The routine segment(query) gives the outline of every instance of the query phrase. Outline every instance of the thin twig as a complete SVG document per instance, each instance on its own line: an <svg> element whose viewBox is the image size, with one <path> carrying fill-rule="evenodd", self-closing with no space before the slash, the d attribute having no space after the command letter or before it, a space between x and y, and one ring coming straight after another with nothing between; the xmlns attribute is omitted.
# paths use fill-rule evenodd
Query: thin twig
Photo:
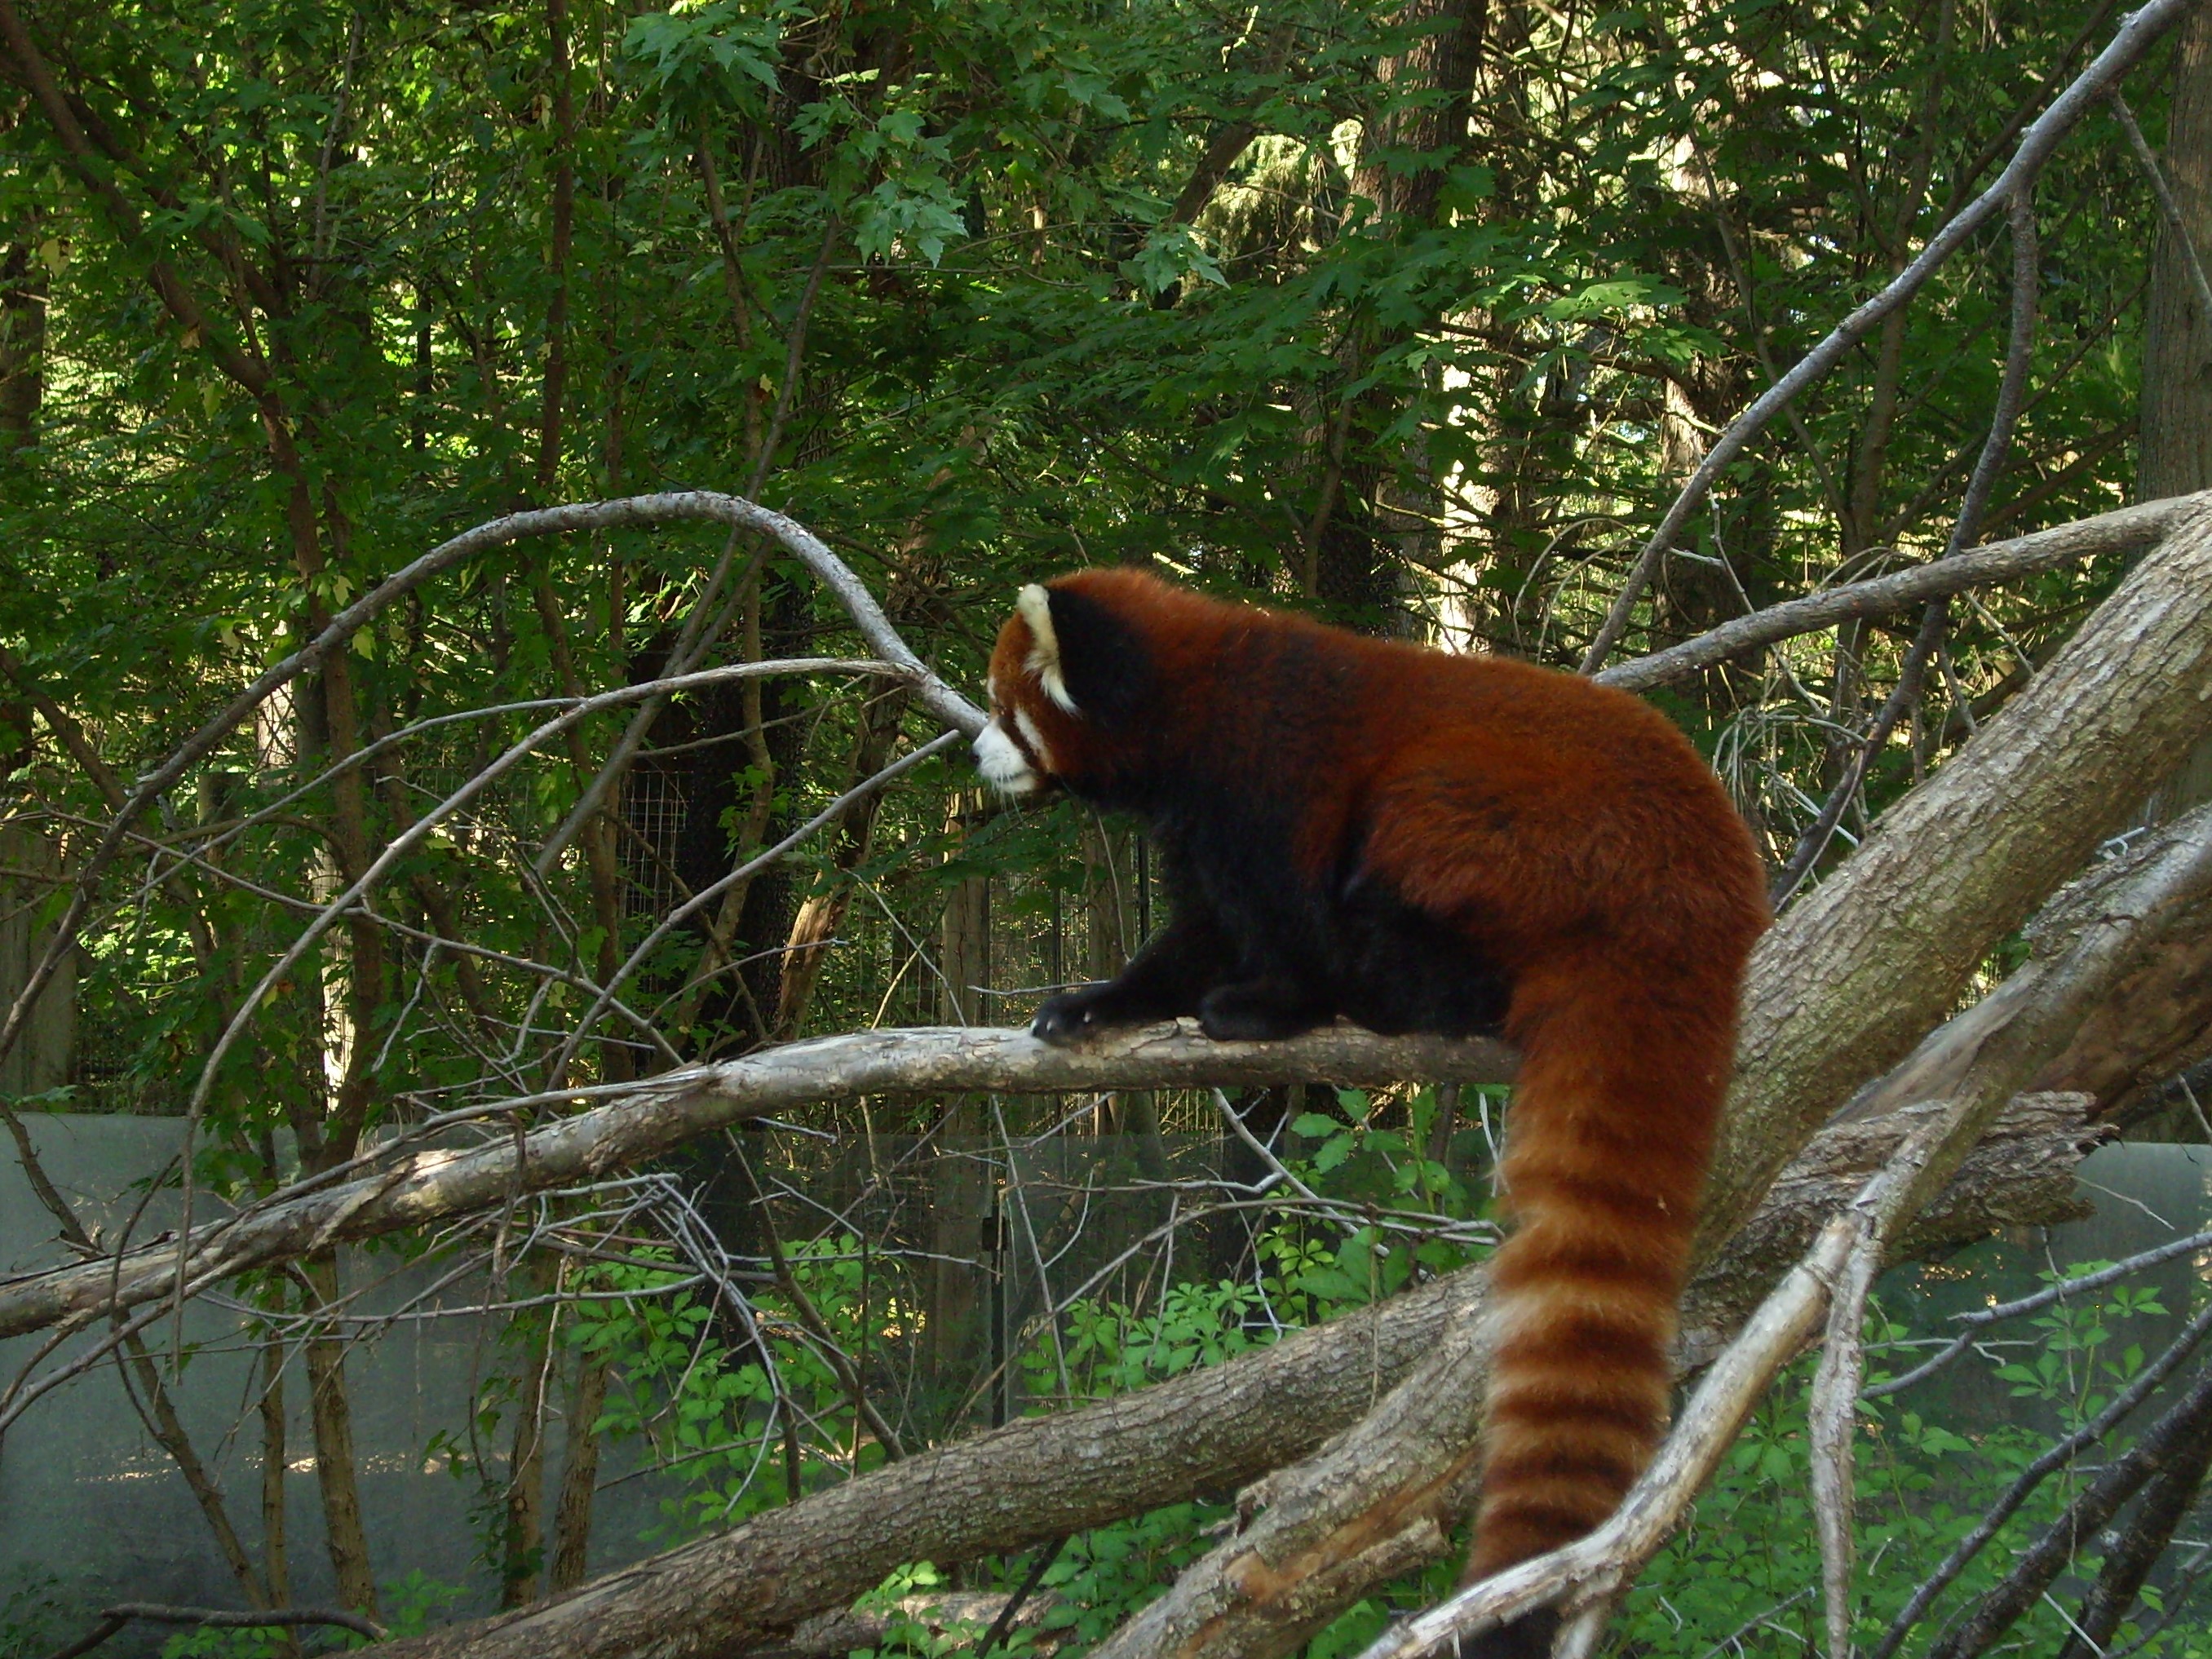
<svg viewBox="0 0 2212 1659"><path fill-rule="evenodd" d="M53 1655L52 1659L76 1659L96 1648L135 1620L229 1629L287 1628L333 1626L349 1630L376 1642L383 1640L390 1634L385 1626L360 1614L340 1609L298 1607L239 1611L137 1602L118 1604L103 1610L99 1621L87 1635Z"/></svg>
<svg viewBox="0 0 2212 1659"><path fill-rule="evenodd" d="M2033 173L2019 182L2008 204L2013 246L2012 306L2007 356L1991 423L1942 556L1955 559L1977 540L1982 518L2006 460L2024 398L2032 362L2039 290L2039 242L2033 212ZM1948 605L1940 598L1929 603L1917 634L1899 670L1898 682L1817 819L1800 838L1789 861L1773 884L1772 898L1777 909L1787 902L1820 858L1848 805L1857 797L1873 761L1908 708L1917 702L1927 665L1942 642L1948 625Z"/></svg>
<svg viewBox="0 0 2212 1659"><path fill-rule="evenodd" d="M1004 1641L1024 1603L1034 1592L1068 1540L1065 1536L1038 1552L1031 1567L973 1650L973 1659L988 1659L989 1655Z"/></svg>
<svg viewBox="0 0 2212 1659"><path fill-rule="evenodd" d="M2022 1472L1913 1593L1871 1653L1870 1659L1890 1659L1937 1596L1948 1587L2051 1474L2069 1462L2083 1449L2100 1441L2143 1401L2212 1331L2212 1304L2208 1304L2181 1332L2164 1352L2148 1364L2097 1416L2049 1448Z"/></svg>
<svg viewBox="0 0 2212 1659"><path fill-rule="evenodd" d="M2150 148L2122 93L2115 85L2107 96L2156 199L2170 240L2182 258L2190 276L2202 325L2212 329L2212 279L2209 279L2200 254L2157 156Z"/></svg>
<svg viewBox="0 0 2212 1659"><path fill-rule="evenodd" d="M2020 1299L1954 1316L1955 1320L1968 1326L1940 1352L1907 1373L1864 1389L1861 1397L1867 1400L1882 1398L1909 1388L1949 1364L1972 1343L1975 1332L1990 1324L2034 1311L2076 1293L2098 1289L2177 1256L2189 1255L2212 1243L2212 1230L2192 1234L2130 1256L2104 1268L2065 1279Z"/></svg>

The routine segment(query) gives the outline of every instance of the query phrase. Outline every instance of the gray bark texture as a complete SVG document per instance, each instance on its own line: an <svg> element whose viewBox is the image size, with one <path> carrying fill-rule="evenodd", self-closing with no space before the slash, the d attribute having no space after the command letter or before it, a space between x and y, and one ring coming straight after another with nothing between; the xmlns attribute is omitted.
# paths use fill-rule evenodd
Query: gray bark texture
<svg viewBox="0 0 2212 1659"><path fill-rule="evenodd" d="M2142 501L2212 487L2212 317L2204 316L2191 255L2200 266L2212 246L2212 9L2199 4L2185 24L2179 38L2162 170L2186 246L2170 221L2163 224L2157 243L2145 305L2136 495ZM2212 742L2199 743L2166 783L2158 805L2171 812L2212 797Z"/></svg>
<svg viewBox="0 0 2212 1659"><path fill-rule="evenodd" d="M2212 319L2200 315L2187 253L2167 226L2159 234L2146 301L2140 419L2141 443L2136 494L2143 501L2212 487ZM2184 228L2200 253L2212 248L2212 10L2199 5L2179 30L2163 170Z"/></svg>
<svg viewBox="0 0 2212 1659"><path fill-rule="evenodd" d="M2185 902L2154 941L2143 950L2112 996L2089 1013L2063 1052L2036 1077L2035 1089L2082 1091L2096 1098L2095 1117L2124 1125L2153 1105L2171 1079L2212 1056L2212 895ZM2137 838L2126 858L2104 865L2064 890L2027 930L2031 948L2041 954L2053 939L2078 927L2132 870L2203 834L2204 807ZM2185 1116L2195 1128L2193 1111Z"/></svg>
<svg viewBox="0 0 2212 1659"><path fill-rule="evenodd" d="M1783 1273L1806 1254L1822 1221L1848 1202L1914 1127L1942 1110L1940 1103L1919 1102L1871 1120L1839 1121L1823 1132L1778 1176L1769 1196L1696 1279L1686 1298L1678 1352L1686 1370L1709 1364ZM2082 1157L2106 1137L2087 1118L2093 1099L2081 1093L2048 1092L2018 1096L1988 1130L1939 1197L1908 1225L1892 1253L1892 1261L1914 1261L2006 1229L2082 1218L2094 1210L2078 1194L2074 1176Z"/></svg>

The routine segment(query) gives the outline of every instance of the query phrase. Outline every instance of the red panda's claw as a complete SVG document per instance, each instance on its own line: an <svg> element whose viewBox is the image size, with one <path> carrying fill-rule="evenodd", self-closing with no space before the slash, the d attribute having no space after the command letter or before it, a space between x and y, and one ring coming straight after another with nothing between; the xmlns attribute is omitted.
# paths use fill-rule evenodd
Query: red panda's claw
<svg viewBox="0 0 2212 1659"><path fill-rule="evenodd" d="M1087 986L1052 996L1041 1005L1030 1025L1031 1036L1047 1043L1064 1045L1079 1041L1098 1029L1096 1005L1098 994L1104 986Z"/></svg>

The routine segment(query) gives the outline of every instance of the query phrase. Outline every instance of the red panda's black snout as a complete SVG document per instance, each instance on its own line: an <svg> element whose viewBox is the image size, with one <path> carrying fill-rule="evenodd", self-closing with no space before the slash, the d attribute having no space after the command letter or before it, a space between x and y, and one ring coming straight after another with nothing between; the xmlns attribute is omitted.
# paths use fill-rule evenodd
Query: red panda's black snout
<svg viewBox="0 0 2212 1659"><path fill-rule="evenodd" d="M1362 638L1289 616L1209 600L1137 570L1086 570L1024 590L994 651L985 775L1006 787L1054 781L1103 807L1136 814L1161 852L1173 908L1170 922L1115 980L1048 998L1032 1027L1046 1041L1071 1042L1103 1025L1192 1016L1218 1040L1280 1038L1342 1015L1378 1031L1503 1032L1523 1054L1499 1173L1515 1228L1494 1259L1486 1317L1494 1336L1471 1580L1575 1539L1606 1518L1648 1460L1665 1423L1675 1312L1717 1120L1731 1069L1741 974L1768 913L1751 836L1700 756L1664 718L1632 697L1531 665ZM1492 1654L1542 1651L1540 1617L1485 1638Z"/></svg>

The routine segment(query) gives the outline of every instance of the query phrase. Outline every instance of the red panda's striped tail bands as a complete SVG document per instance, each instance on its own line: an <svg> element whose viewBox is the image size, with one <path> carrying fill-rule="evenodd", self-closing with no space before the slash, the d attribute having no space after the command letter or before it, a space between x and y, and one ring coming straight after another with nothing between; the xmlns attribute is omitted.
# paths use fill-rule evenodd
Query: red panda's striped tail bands
<svg viewBox="0 0 2212 1659"><path fill-rule="evenodd" d="M1607 1518L1651 1457L1668 1419L1675 1316L1729 1055L1733 1007L1657 1006L1650 987L1584 961L1567 973L1531 975L1520 988L1511 1024L1525 1048L1501 1172L1516 1230L1494 1259L1488 1318L1494 1341L1486 1414L1482 1493L1466 1577L1469 1583L1586 1534Z"/></svg>

